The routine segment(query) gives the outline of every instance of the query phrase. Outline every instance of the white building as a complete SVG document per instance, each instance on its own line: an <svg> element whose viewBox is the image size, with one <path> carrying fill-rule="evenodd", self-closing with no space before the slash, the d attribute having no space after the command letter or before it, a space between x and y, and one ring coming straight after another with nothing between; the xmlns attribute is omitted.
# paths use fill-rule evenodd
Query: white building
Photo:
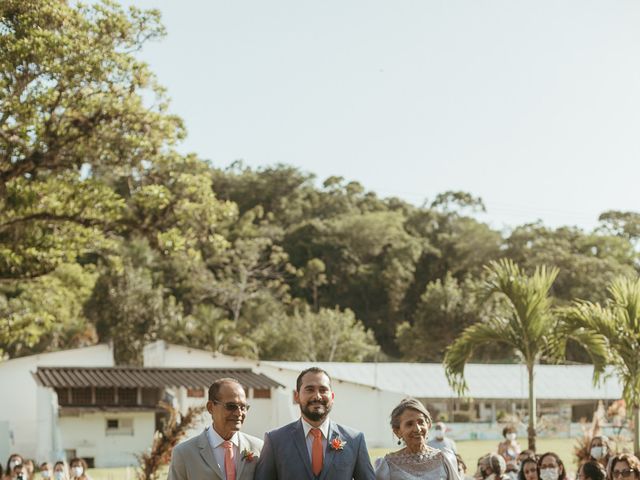
<svg viewBox="0 0 640 480"><path fill-rule="evenodd" d="M45 452L38 449L39 439L43 431L47 430L48 420L37 412L38 397L47 392L38 387L31 374L40 366L73 366L77 365L96 366L110 366L114 365L112 348L105 344L94 346L29 356L0 362L0 383L3 387L3 394L0 400L0 459L6 459L13 452L18 452L26 457L33 458L45 458ZM53 405L49 404L46 408L53 409Z"/></svg>
<svg viewBox="0 0 640 480"><path fill-rule="evenodd" d="M136 464L135 456L149 447L160 417L156 403L161 398L173 401L183 413L188 407L205 404L209 383L222 376L249 377L244 383L251 408L244 426L246 432L260 437L267 431L297 419L300 411L293 399L296 378L301 370L313 365L323 368L332 376L336 398L331 416L334 420L364 431L369 447L394 447L394 442L388 422L391 410L402 398L409 395L421 399L435 415L445 418L455 439L500 437L500 418L506 414L526 414L528 389L526 369L520 365L468 365L465 372L472 401L459 399L448 385L442 365L397 363L321 363L258 361L232 357L158 341L144 349L144 368L114 367L113 350L104 345L24 357L0 363L0 379L7 393L0 398L0 458L7 458L12 451L42 461L77 455L88 459L97 467ZM598 387L592 386L592 366L540 366L536 367L536 387L539 411L547 421L539 422L553 428L541 431L540 435L575 436L579 430L575 422L581 417L590 418L598 401L611 402L621 397L622 389L613 375ZM212 420L205 413L190 436Z"/></svg>

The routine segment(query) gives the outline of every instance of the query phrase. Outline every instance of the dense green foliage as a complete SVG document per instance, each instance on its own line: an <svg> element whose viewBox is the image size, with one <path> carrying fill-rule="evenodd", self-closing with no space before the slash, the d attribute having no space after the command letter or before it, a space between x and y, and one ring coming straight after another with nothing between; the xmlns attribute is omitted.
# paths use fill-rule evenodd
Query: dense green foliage
<svg viewBox="0 0 640 480"><path fill-rule="evenodd" d="M285 164L255 170L237 162L225 168L173 150L185 133L180 120L170 114L164 91L146 65L134 56L146 41L163 36L158 12L122 8L109 0L84 6L60 0L6 0L0 4L0 354L10 357L113 340L119 363L140 363L142 345L156 339L227 353L267 359L358 361L385 357L422 361L441 361L446 348L465 328L498 316L504 307L499 301L485 302L482 293L488 263L505 258L514 260L529 274L542 264L560 269L550 294L559 306L577 299L598 302L606 300L606 286L616 277L637 275L638 213L604 212L600 229L590 233L571 227L552 229L540 224L524 225L509 231L496 231L473 217L484 208L482 200L464 192L443 192L420 208L396 198L381 198L358 183L331 176L320 184L312 175ZM512 352L489 348L475 350L475 357L514 361ZM586 357L581 346L569 343L569 358Z"/></svg>

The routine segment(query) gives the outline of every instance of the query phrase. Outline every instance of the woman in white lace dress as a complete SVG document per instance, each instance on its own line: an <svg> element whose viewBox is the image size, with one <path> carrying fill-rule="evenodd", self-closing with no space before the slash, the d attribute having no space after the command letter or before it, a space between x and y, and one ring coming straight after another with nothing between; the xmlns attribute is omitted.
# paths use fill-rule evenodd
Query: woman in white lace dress
<svg viewBox="0 0 640 480"><path fill-rule="evenodd" d="M406 398L391 412L391 425L394 435L399 439L398 444L404 443L405 447L398 451L390 453L376 462L376 480L460 480L455 457L451 452L438 450L427 445L428 432L432 422L428 411L420 401L412 398Z"/></svg>

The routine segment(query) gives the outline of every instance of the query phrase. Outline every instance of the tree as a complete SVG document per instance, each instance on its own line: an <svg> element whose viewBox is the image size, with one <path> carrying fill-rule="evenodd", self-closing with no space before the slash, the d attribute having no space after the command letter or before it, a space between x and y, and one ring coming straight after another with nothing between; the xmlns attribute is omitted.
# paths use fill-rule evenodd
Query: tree
<svg viewBox="0 0 640 480"><path fill-rule="evenodd" d="M599 381L600 377L606 373L606 366L611 366L623 385L623 398L633 409L634 437L634 452L640 455L640 284L640 278L618 278L611 283L608 289L609 299L604 305L586 301L574 301L572 305L561 312L565 323L564 330L565 334L575 336L588 352L594 362L594 382Z"/></svg>
<svg viewBox="0 0 640 480"><path fill-rule="evenodd" d="M363 325L350 310L323 309L316 313L306 309L301 312L296 312L292 315L282 315L273 317L268 321L261 324L251 336L260 347L260 359L308 361L314 362L325 361L360 362L373 357L379 349L375 342L372 332L365 329Z"/></svg>
<svg viewBox="0 0 640 480"><path fill-rule="evenodd" d="M479 283L468 278L459 283L450 273L442 280L437 280L428 284L417 306L411 322L404 322L397 327L396 342L404 359L410 361L427 362L442 361L446 346L451 344L463 330L485 316L480 307L478 299Z"/></svg>
<svg viewBox="0 0 640 480"><path fill-rule="evenodd" d="M531 276L526 275L519 266L509 260L504 259L496 262L491 262L487 268L488 278L485 284L485 295L490 296L497 295L505 299L509 309L507 315L496 315L483 322L479 322L466 328L458 338L447 348L444 360L445 371L449 382L461 395L467 388L464 378L464 368L476 349L487 344L499 344L516 353L528 370L529 400L529 414L528 437L529 448L535 451L536 429L536 400L534 388L534 367L546 354L557 355L557 343L553 337L556 325L551 306L552 302L549 291L558 273L556 268L537 267Z"/></svg>
<svg viewBox="0 0 640 480"><path fill-rule="evenodd" d="M108 186L98 180L101 172L117 172L122 175L133 175L183 135L181 121L166 113L167 104L162 91L145 64L136 60L133 54L147 40L157 38L163 34L158 11L145 12L132 7L127 14L114 2L105 2L90 5L73 4L60 0L6 0L0 6L0 278L33 278L54 270L56 266L95 246L101 239L100 233L114 229L112 222L124 216L124 201ZM142 91L156 95L156 103L145 103Z"/></svg>

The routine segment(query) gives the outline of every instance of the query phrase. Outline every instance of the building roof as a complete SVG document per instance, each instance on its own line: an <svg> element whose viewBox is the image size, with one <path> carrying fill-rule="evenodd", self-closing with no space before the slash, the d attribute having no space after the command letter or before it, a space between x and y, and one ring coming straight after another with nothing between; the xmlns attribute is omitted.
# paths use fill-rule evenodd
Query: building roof
<svg viewBox="0 0 640 480"><path fill-rule="evenodd" d="M318 362L313 364L326 370L334 380L356 383L420 398L445 399L458 397L447 381L443 366L439 364L421 363L360 363ZM606 376L599 386L593 386L593 365L535 365L535 386L537 398L541 400L566 400L619 399L622 395L622 387L615 376ZM528 377L525 365L509 364L467 364L464 375L469 388L467 396L478 399L520 399L524 400L528 398ZM312 365L305 362L282 362L266 361L260 363L274 367L300 371Z"/></svg>
<svg viewBox="0 0 640 480"><path fill-rule="evenodd" d="M37 383L42 386L56 388L83 387L146 387L150 388L171 387L177 387L198 388L207 387L214 381L221 378L230 377L237 379L244 387L262 389L283 387L282 385L263 374L258 374L247 368L158 368L136 367L39 367L33 375Z"/></svg>

